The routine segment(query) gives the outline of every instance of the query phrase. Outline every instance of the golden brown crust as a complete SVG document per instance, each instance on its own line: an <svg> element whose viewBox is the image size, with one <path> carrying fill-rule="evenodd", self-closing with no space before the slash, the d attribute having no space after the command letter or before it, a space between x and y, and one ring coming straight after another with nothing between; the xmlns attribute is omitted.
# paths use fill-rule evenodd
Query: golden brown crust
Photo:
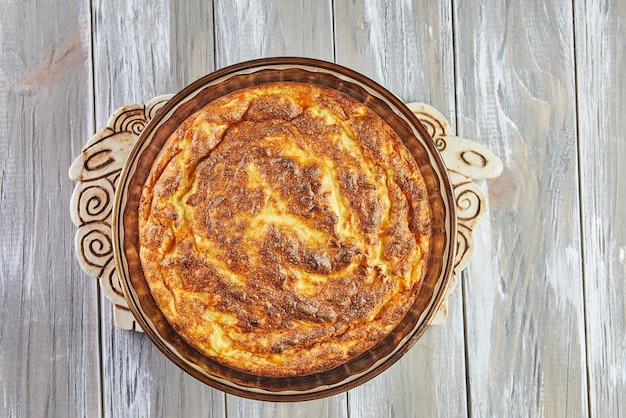
<svg viewBox="0 0 626 418"><path fill-rule="evenodd" d="M236 91L213 102L188 118L168 140L153 166L142 194L139 218L141 263L155 300L174 329L200 352L230 367L259 375L282 376L309 374L336 366L374 345L394 328L411 306L422 281L429 249L430 215L424 182L414 159L393 130L376 113L341 92L313 85L283 82Z"/></svg>

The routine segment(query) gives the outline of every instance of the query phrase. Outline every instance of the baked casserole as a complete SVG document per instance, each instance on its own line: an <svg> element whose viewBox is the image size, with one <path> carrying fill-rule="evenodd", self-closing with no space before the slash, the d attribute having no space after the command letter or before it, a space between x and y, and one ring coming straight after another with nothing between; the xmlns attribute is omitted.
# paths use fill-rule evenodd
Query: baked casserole
<svg viewBox="0 0 626 418"><path fill-rule="evenodd" d="M368 350L391 332L414 303L427 269L431 232L431 214L425 182L416 161L393 129L372 109L341 91L313 84L283 81L239 89L212 101L188 117L167 140L158 155L143 188L139 205L139 254L144 274L155 302L175 331L200 353L234 369L259 376L301 376L331 369Z"/></svg>

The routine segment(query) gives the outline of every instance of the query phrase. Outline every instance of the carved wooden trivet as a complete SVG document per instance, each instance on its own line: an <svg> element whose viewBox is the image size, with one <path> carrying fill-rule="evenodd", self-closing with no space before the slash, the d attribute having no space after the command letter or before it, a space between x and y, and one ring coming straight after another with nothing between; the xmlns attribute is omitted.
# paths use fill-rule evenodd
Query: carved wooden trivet
<svg viewBox="0 0 626 418"><path fill-rule="evenodd" d="M75 237L75 251L80 265L87 274L98 279L103 293L114 305L114 323L120 329L141 331L127 305L117 274L114 260L112 240L112 212L115 189L119 175L133 145L148 122L173 95L159 96L146 104L127 105L114 112L104 129L96 133L83 148L81 153L72 164L69 171L70 178L78 182L71 198L70 209L72 220L78 228Z"/></svg>
<svg viewBox="0 0 626 418"><path fill-rule="evenodd" d="M471 180L488 179L498 177L503 169L502 161L486 147L472 140L452 135L450 125L444 116L433 107L423 103L408 103L408 107L418 118L426 128L433 139L440 153L449 172L456 200L457 216L457 249L454 270L443 301L430 325L438 325L444 322L448 314L448 296L457 284L457 277L470 261L474 253L475 245L473 231L486 210L488 202L486 197L479 186Z"/></svg>
<svg viewBox="0 0 626 418"><path fill-rule="evenodd" d="M164 95L156 98L145 104L127 105L117 110L110 118L105 128L94 135L83 148L81 154L73 163L69 171L70 178L78 182L71 198L70 209L72 220L78 228L75 237L76 255L81 266L86 273L98 279L103 293L114 305L114 324L121 329L141 331L128 307L119 282L114 261L111 229L114 194L119 175L133 145L148 122L173 95ZM472 180L495 178L502 172L502 163L490 150L474 141L452 135L449 123L442 114L431 106L421 103L408 103L409 107L424 125L435 142L449 171L455 194L458 218L457 251L453 275L444 300L431 324L442 324L447 316L447 296L455 288L458 275L469 262L474 252L473 230L486 210L487 200L482 191Z"/></svg>

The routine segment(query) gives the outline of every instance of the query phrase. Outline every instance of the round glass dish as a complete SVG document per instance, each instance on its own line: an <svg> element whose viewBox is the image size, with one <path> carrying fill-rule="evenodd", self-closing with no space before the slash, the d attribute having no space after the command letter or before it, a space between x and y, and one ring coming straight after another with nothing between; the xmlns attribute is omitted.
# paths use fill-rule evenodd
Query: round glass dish
<svg viewBox="0 0 626 418"><path fill-rule="evenodd" d="M225 68L201 78L175 95L147 125L131 151L119 178L113 210L113 238L115 261L127 302L139 325L158 348L172 361L188 373L205 383L229 393L260 400L281 401L311 400L338 393L358 385L381 373L401 357L424 332L442 300L453 268L456 243L456 214L452 188L447 170L432 140L426 130L414 115L401 101L375 82L351 70L331 63L310 59L285 57L264 59L246 62ZM162 314L152 296L144 275L139 257L138 210L142 189L156 156L173 131L189 116L213 100L238 89L275 81L293 81L316 84L338 90L365 104L383 118L396 132L413 155L425 179L432 216L431 250L424 282L412 307L395 329L371 349L335 368L310 375L291 377L271 377L248 374L225 366L199 353L176 333Z"/></svg>

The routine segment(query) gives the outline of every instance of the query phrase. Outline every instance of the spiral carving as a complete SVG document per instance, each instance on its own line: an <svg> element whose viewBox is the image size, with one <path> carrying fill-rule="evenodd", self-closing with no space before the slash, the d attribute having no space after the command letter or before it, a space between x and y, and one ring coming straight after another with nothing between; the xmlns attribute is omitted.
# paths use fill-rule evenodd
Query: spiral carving
<svg viewBox="0 0 626 418"><path fill-rule="evenodd" d="M147 123L147 119L145 113L145 107L141 106L143 107L135 109L134 110L121 113L114 121L113 127L116 132L130 132L134 134L138 135L142 132L144 128Z"/></svg>
<svg viewBox="0 0 626 418"><path fill-rule="evenodd" d="M447 135L447 128L446 130L447 120L445 123L437 118L433 115L424 111L422 111L415 114L426 129L432 138L436 138L441 137Z"/></svg>
<svg viewBox="0 0 626 418"><path fill-rule="evenodd" d="M112 254L112 250L110 238L99 231L94 230L84 237L88 240L86 245L89 250L90 251L86 254L93 255L96 259L100 258L105 257Z"/></svg>
<svg viewBox="0 0 626 418"><path fill-rule="evenodd" d="M475 248L473 230L462 223L459 223L457 233L457 252L455 262L454 273L457 275L467 266L473 255Z"/></svg>
<svg viewBox="0 0 626 418"><path fill-rule="evenodd" d="M146 104L145 114L147 121L151 120L156 114L174 95L164 95L153 99Z"/></svg>
<svg viewBox="0 0 626 418"><path fill-rule="evenodd" d="M446 149L447 145L447 142L444 137L440 136L438 137L433 137L437 148L440 152L442 152Z"/></svg>
<svg viewBox="0 0 626 418"><path fill-rule="evenodd" d="M481 197L472 185L474 183L468 183L467 185L461 186L455 189L457 212L458 221L465 221L473 219L479 216L482 210L482 204Z"/></svg>
<svg viewBox="0 0 626 418"><path fill-rule="evenodd" d="M113 258L113 254L110 227L102 223L93 223L79 229L77 233L77 255L81 264L86 271L96 277L100 276L102 271Z"/></svg>
<svg viewBox="0 0 626 418"><path fill-rule="evenodd" d="M82 224L97 221L105 221L110 217L114 192L114 187L112 183L106 179L104 179L88 186L81 190L79 196L78 209L79 219Z"/></svg>
<svg viewBox="0 0 626 418"><path fill-rule="evenodd" d="M468 231L460 227L457 232L456 256L455 259L455 271L460 272L463 266L460 266L461 262L463 259L465 254L469 247L469 238L467 234Z"/></svg>
<svg viewBox="0 0 626 418"><path fill-rule="evenodd" d="M116 270L112 270L110 275L108 276L108 280L111 288L115 293L118 296L123 299L124 297L123 289L122 288Z"/></svg>
<svg viewBox="0 0 626 418"><path fill-rule="evenodd" d="M436 133L436 128L434 124L433 125L432 120L425 118L420 118L420 121L424 126L428 132L431 137L434 137Z"/></svg>
<svg viewBox="0 0 626 418"><path fill-rule="evenodd" d="M126 307L126 304L123 292L120 284L115 265L115 263L111 263L103 272L103 274L100 279L101 288L106 297L114 303L114 304Z"/></svg>

